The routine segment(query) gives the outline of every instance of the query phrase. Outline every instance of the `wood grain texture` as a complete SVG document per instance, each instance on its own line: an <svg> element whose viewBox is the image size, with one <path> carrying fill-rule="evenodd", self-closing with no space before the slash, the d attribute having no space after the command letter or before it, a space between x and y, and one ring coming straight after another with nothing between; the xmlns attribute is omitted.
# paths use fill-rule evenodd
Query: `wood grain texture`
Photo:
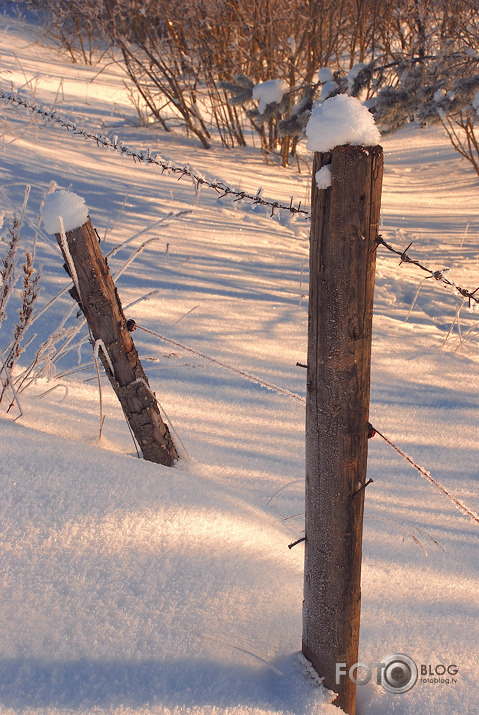
<svg viewBox="0 0 479 715"><path fill-rule="evenodd" d="M168 466L172 465L178 455L168 427L163 420L155 397L150 388L131 335L128 331L120 300L106 261L101 251L97 237L90 220L84 225L66 233L67 244L70 256L66 255L58 233L56 237L62 251L67 268L72 260L76 273L78 290L74 289L71 294L77 299L87 321L94 342L101 340L108 354L113 370L101 346L98 353L106 373L123 409L124 413L139 444L145 459Z"/></svg>
<svg viewBox="0 0 479 715"><path fill-rule="evenodd" d="M353 496L366 479L370 382L370 366L376 245L375 240L378 233L383 160L381 147L368 148L348 145L338 147L328 154L315 154L313 167L312 218L310 245L310 284L306 426L306 525L303 630L303 652L320 676L325 676L324 685L339 694L336 704L352 715L355 711L355 685L345 676L336 684L336 663L346 663L347 668L357 662L360 624L362 529L365 489ZM317 190L314 179L316 172L326 164L331 164L332 184L327 190Z"/></svg>

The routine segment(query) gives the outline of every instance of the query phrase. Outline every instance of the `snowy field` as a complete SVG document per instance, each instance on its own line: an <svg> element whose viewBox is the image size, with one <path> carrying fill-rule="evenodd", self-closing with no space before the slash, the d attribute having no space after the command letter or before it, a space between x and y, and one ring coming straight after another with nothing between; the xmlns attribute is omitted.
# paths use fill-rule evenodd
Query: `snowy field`
<svg viewBox="0 0 479 715"><path fill-rule="evenodd" d="M171 470L139 460L116 398L103 380L104 427L99 440L99 392L85 327L52 358L57 377L39 377L18 396L22 409L1 407L0 713L256 713L333 714L339 712L300 658L303 545L288 549L304 529L304 404L285 393L305 394L304 371L295 365L306 358L308 225L287 215L270 219L268 209L217 197L213 191L142 166L1 101L0 122L0 212L20 214L26 186L31 186L20 249L36 245L36 264L43 267L37 314L68 282L56 242L37 225L41 204L52 183L84 197L106 253L145 230L109 259L114 274L145 241L153 238L117 280L126 314L143 327L201 353L194 354L139 329L134 336L148 378L181 443L182 457ZM406 694L391 694L373 681L358 688L358 715L463 715L477 713L478 525L377 436L370 441L368 476L374 479L366 494L360 660L368 665L402 652L428 668L456 665L455 682L420 682ZM479 512L478 317L453 293L380 247L378 251L370 421L474 512ZM0 88L56 109L61 117L140 149L150 147L177 164L189 163L205 175L278 201L309 201L309 174L265 163L257 149L206 151L179 131L169 134L138 126L118 66L75 66L48 44L38 28L0 18ZM452 149L439 128L412 128L384 139L385 169L381 232L385 240L419 260L434 270L449 267L448 279L472 291L479 285L479 180ZM29 332L36 335L19 360L17 375L30 364L41 343L59 327L73 303L65 293L40 315ZM10 340L19 305L18 289L0 333L2 351ZM81 323L74 310L64 326L71 331ZM238 371L284 389L267 389ZM168 212L191 212L162 223Z"/></svg>

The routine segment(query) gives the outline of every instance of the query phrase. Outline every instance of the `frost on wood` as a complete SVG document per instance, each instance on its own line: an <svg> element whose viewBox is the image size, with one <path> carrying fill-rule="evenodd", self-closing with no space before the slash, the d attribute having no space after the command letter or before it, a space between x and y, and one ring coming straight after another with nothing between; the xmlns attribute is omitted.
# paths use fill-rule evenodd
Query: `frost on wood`
<svg viewBox="0 0 479 715"><path fill-rule="evenodd" d="M283 96L288 90L290 86L283 80L277 79L263 82L255 86L252 93L253 98L259 102L258 109L261 115L264 113L268 105L275 103L280 103Z"/></svg>
<svg viewBox="0 0 479 715"><path fill-rule="evenodd" d="M377 145L380 140L380 133L369 110L358 99L342 94L327 99L323 104L315 106L306 128L306 134L308 138L307 148L314 152L328 152L337 146L349 144L353 145L372 146Z"/></svg>
<svg viewBox="0 0 479 715"><path fill-rule="evenodd" d="M50 234L55 234L59 233L59 217L62 217L65 233L80 227L86 223L88 219L88 211L83 198L72 192L64 190L60 190L52 193L47 196L42 212L42 219L45 230Z"/></svg>
<svg viewBox="0 0 479 715"><path fill-rule="evenodd" d="M114 367L107 349L102 339L97 339L94 344L93 353L95 359L99 359L99 352L100 347L110 368L111 372L114 377L115 374Z"/></svg>

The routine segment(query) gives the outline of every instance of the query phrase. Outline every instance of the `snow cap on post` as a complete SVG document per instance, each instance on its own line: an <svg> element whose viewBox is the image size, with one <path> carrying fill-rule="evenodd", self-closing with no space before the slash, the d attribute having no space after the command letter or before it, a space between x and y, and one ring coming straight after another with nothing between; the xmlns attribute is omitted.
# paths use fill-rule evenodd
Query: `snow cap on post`
<svg viewBox="0 0 479 715"><path fill-rule="evenodd" d="M312 152L329 152L337 146L349 144L351 145L374 146L379 143L381 136L372 115L366 107L357 99L344 94L340 94L328 99L323 103L314 107L305 131L308 138L307 147Z"/></svg>
<svg viewBox="0 0 479 715"><path fill-rule="evenodd" d="M45 230L50 234L56 234L60 232L59 216L62 219L65 232L71 231L84 225L88 220L88 211L83 198L72 192L64 190L59 190L52 193L48 194L42 212L42 219Z"/></svg>

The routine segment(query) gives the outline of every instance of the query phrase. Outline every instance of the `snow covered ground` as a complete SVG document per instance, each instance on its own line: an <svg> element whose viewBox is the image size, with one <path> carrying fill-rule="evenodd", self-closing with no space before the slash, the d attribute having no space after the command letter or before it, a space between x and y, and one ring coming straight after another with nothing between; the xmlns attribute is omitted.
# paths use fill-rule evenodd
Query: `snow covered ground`
<svg viewBox="0 0 479 715"><path fill-rule="evenodd" d="M267 209L218 197L205 187L198 196L192 183L138 165L2 102L0 118L0 199L8 217L21 209L26 184L32 186L23 233L23 247L32 246L41 203L52 182L84 197L106 253L143 229L147 231L110 257L114 274L146 239L154 238L117 281L126 314L141 326L197 350L201 357L139 330L133 334L148 377L187 454L171 470L139 460L117 402L106 382L102 390L105 421L100 440L98 388L92 363L84 327L55 363L56 380L39 379L20 395L22 410L0 411L1 547L0 578L0 713L338 713L300 659L303 546L286 547L303 534L304 405L202 357L206 356L302 396L305 374L295 363L306 359L308 224L270 217ZM370 441L365 525L360 660L370 665L393 653L407 653L421 667L457 665L456 682L420 682L407 694L390 694L374 682L358 687L359 715L464 715L477 712L477 526L378 437ZM478 513L478 344L477 317L456 296L380 247L378 251L370 421L467 505ZM18 90L85 128L112 135L137 148L151 147L176 163L188 163L239 188L287 203L291 196L308 203L308 174L264 163L257 149L204 151L195 141L137 126L119 68L72 65L46 43L38 29L4 17L0 21L0 88ZM409 253L433 269L449 267L448 278L473 291L479 283L479 184L476 176L451 148L439 129L411 129L384 139L385 171L381 230L383 237L401 250L414 241ZM67 284L56 242L39 228L35 255L44 275L37 311ZM58 327L72 302L66 293L38 318L31 330L36 336L21 358L19 370L28 366L41 342ZM2 351L10 338L18 304L12 300L0 336ZM192 211L165 225L155 223L172 211ZM66 328L81 323L73 311Z"/></svg>

